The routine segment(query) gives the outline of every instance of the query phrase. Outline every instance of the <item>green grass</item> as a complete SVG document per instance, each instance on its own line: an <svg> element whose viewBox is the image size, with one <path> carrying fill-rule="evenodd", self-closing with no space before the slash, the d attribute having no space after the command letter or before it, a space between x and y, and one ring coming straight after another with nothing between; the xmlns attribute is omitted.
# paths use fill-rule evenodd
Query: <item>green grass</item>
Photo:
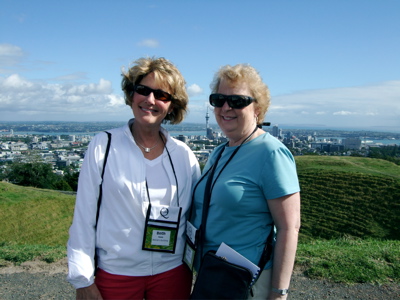
<svg viewBox="0 0 400 300"><path fill-rule="evenodd" d="M400 166L383 160L353 157L303 156L296 158L301 191L302 226L300 236L300 241L307 241L317 238L330 239L351 236L363 238L370 238L400 240Z"/></svg>
<svg viewBox="0 0 400 300"><path fill-rule="evenodd" d="M298 170L306 172L309 171L336 171L348 173L358 173L368 175L393 177L394 178L400 180L400 166L385 160L359 157L337 156L297 156L295 157Z"/></svg>
<svg viewBox="0 0 400 300"><path fill-rule="evenodd" d="M350 284L355 283L364 283L383 284L391 282L400 283L400 241L381 241L370 239L365 240L350 238L343 238L332 240L315 240L311 242L299 244L296 259L296 267L303 271L306 276L316 279L326 279L330 281Z"/></svg>
<svg viewBox="0 0 400 300"><path fill-rule="evenodd" d="M311 278L327 279L331 281L349 283L366 282L380 284L394 282L400 284L400 166L383 160L353 157L304 156L296 158L301 189L302 207L302 225L295 267ZM37 258L51 263L65 257L68 232L72 219L75 197L58 192L18 186L0 181L0 267L8 262L19 263Z"/></svg>
<svg viewBox="0 0 400 300"><path fill-rule="evenodd" d="M18 265L26 261L37 259L50 263L58 261L66 256L66 246L58 246L36 245L20 245L13 243L4 243L0 243L0 267L7 265L7 262L11 262Z"/></svg>
<svg viewBox="0 0 400 300"><path fill-rule="evenodd" d="M17 245L32 245L65 246L68 238L68 230L71 225L75 201L75 197L71 195L67 195L56 191L17 186L10 183L0 182L0 243L11 242Z"/></svg>

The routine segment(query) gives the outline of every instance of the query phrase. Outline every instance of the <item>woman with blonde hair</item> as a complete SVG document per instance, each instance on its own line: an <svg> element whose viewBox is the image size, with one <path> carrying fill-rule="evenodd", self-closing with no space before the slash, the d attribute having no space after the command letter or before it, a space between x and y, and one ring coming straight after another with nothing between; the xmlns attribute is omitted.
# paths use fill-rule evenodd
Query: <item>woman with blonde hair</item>
<svg viewBox="0 0 400 300"><path fill-rule="evenodd" d="M210 250L217 250L221 243L225 243L255 264L259 264L267 239L270 234L276 238L271 258L266 264L258 280L252 288L253 295L248 299L286 299L296 252L300 220L300 191L295 162L291 152L279 141L261 128L270 103L270 96L268 88L254 68L245 64L223 66L217 73L211 85L212 93L208 99L213 107L216 120L223 133L228 137L229 142L217 147L210 156L204 169L203 174L194 190L194 201L192 223L196 229L201 229L196 256L195 268L199 271L201 259L199 253L205 254ZM202 224L202 214L205 195L208 195L208 212L206 223ZM210 176L212 181L206 185Z"/></svg>
<svg viewBox="0 0 400 300"><path fill-rule="evenodd" d="M184 119L188 101L184 78L176 67L165 58L141 58L123 75L122 84L126 104L131 107L134 117L122 127L100 133L92 140L86 153L79 179L75 210L68 243L69 282L77 289L77 299L185 299L189 298L192 281L191 273L182 263L186 215L191 203L191 194L192 186L200 174L197 158L186 144L171 137L161 124L165 123L178 124ZM107 154L107 142L111 140ZM97 270L94 259L95 255L97 259ZM101 202L97 209L100 196Z"/></svg>

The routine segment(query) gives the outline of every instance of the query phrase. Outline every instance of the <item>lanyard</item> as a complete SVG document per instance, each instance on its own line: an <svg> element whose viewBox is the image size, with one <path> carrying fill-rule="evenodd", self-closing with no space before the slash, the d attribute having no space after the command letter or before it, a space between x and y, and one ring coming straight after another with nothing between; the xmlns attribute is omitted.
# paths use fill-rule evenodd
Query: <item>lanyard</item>
<svg viewBox="0 0 400 300"><path fill-rule="evenodd" d="M176 184L177 202L177 203L178 208L180 204L179 201L179 189L178 182L174 166L171 156L164 140L162 137L161 133L159 132L160 137L162 140L164 144L164 148L166 149L167 153L172 169ZM146 189L149 202L150 205L151 203L149 192L147 178L146 180Z"/></svg>
<svg viewBox="0 0 400 300"><path fill-rule="evenodd" d="M210 173L208 176L205 189L204 196L202 216L202 221L200 227L201 229L200 234L201 256L203 258L203 247L205 240L206 225L208 213L209 206L211 198L212 191L217 180L225 168L233 158L239 150L243 144L249 140L259 127L256 127L253 131L235 150L231 155L218 174L213 183L212 182L217 165L220 158L221 157L225 147L221 151L218 155L217 159L214 164L210 169Z"/></svg>

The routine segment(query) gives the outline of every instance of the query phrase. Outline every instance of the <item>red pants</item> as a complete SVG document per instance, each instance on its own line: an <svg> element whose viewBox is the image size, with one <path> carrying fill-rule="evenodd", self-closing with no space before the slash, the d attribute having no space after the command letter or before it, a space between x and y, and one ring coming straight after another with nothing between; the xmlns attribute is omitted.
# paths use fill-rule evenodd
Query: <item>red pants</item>
<svg viewBox="0 0 400 300"><path fill-rule="evenodd" d="M104 270L98 269L96 275L95 282L103 298L112 300L117 299L131 300L136 299L140 300L147 299L189 299L192 283L192 273L184 264L178 267L160 274L149 276L130 276L116 275L105 272Z"/></svg>

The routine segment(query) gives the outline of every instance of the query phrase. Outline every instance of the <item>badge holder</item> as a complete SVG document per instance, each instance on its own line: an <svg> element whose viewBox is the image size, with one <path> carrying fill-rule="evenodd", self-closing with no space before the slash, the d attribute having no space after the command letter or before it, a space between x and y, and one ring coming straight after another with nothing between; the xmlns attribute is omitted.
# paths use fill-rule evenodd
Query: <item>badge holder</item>
<svg viewBox="0 0 400 300"><path fill-rule="evenodd" d="M142 246L142 250L154 251L171 253L175 253L176 246L182 208L180 207L152 206L150 203L148 209L146 216L144 234Z"/></svg>
<svg viewBox="0 0 400 300"><path fill-rule="evenodd" d="M187 221L186 226L186 240L184 252L183 261L190 269L191 270L193 270L194 261L196 252L196 240L198 236L198 230L190 223L192 222Z"/></svg>

